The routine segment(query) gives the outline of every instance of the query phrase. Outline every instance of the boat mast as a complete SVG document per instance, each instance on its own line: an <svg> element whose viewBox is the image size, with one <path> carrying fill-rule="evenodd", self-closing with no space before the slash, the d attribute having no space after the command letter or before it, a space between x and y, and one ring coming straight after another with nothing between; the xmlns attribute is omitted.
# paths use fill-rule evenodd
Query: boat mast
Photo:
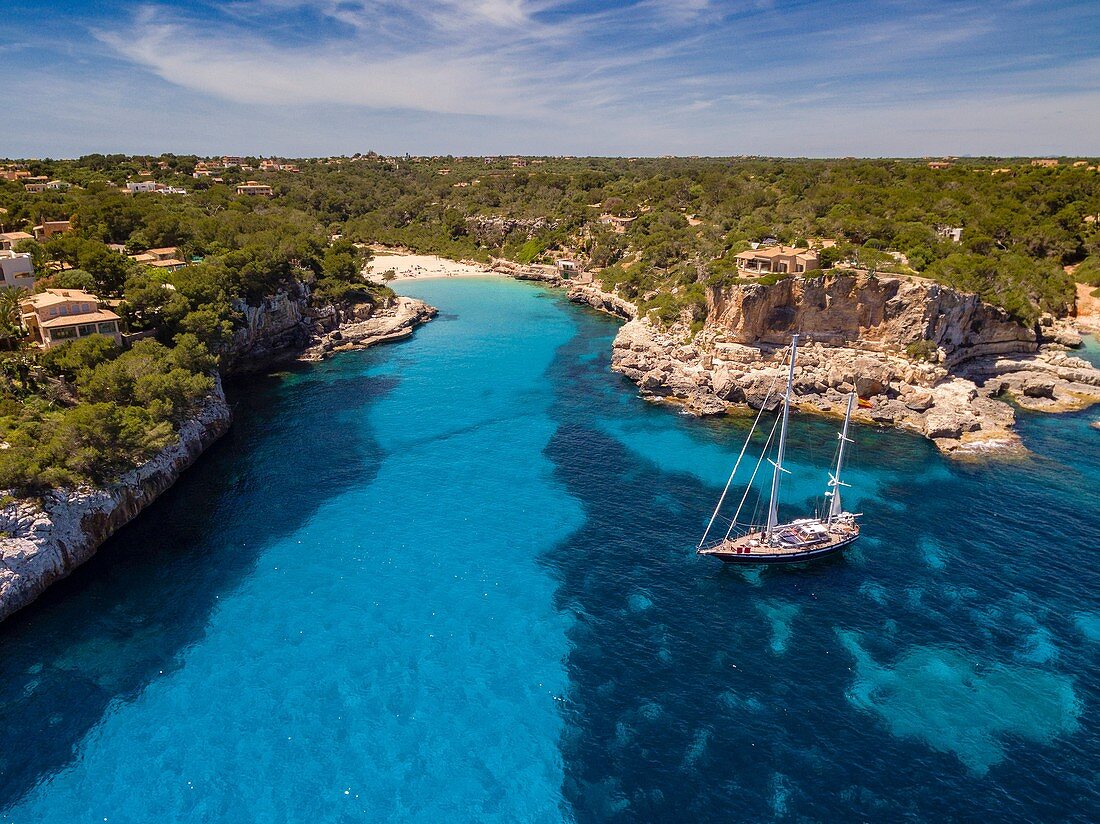
<svg viewBox="0 0 1100 824"><path fill-rule="evenodd" d="M782 466L784 458L791 397L798 339L799 335L795 333L792 338L789 369L786 390L784 399L780 437L777 453L777 460L773 462L774 470L769 504L767 524L764 533L765 539L770 539L774 530L778 525L778 499L781 473L785 471Z"/></svg>
<svg viewBox="0 0 1100 824"><path fill-rule="evenodd" d="M840 493L840 487L849 485L841 482L841 472L847 444L853 442L848 436L850 419L857 394L853 391L849 394L845 418L842 430L839 436L840 441L835 472L830 478L829 485L831 498L827 522L831 524L835 518L842 514L843 510Z"/></svg>

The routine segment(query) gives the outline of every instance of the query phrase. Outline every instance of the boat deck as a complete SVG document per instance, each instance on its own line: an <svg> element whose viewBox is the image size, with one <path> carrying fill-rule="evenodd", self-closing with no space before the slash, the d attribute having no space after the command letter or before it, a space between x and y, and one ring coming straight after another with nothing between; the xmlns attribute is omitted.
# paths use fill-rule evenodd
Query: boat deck
<svg viewBox="0 0 1100 824"><path fill-rule="evenodd" d="M859 525L852 519L845 518L829 524L815 519L795 522L778 527L770 540L766 540L763 531L751 532L743 536L717 542L699 549L697 554L714 556L724 561L791 561L816 557L828 554L852 543L859 535Z"/></svg>

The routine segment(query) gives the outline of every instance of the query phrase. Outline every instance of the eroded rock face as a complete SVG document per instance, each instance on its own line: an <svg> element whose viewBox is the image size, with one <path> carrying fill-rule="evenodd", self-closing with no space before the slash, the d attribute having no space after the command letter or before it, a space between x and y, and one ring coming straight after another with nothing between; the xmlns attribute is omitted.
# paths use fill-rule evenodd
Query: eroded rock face
<svg viewBox="0 0 1100 824"><path fill-rule="evenodd" d="M627 320L633 320L637 315L637 310L634 304L616 295L604 291L594 284L570 284L567 296L571 302L585 304L611 315Z"/></svg>
<svg viewBox="0 0 1100 824"><path fill-rule="evenodd" d="M0 509L0 594L0 620L31 602L52 583L64 577L95 554L99 546L116 531L135 517L176 481L207 447L227 431L230 423L230 411L219 379L214 390L194 416L180 427L179 439L146 463L128 473L108 487L54 490L40 500L15 500Z"/></svg>
<svg viewBox="0 0 1100 824"><path fill-rule="evenodd" d="M904 354L907 348L924 340L936 348L936 359L950 367L975 358L1038 352L1039 342L1035 331L1018 324L1003 310L981 301L976 295L964 294L926 280L852 274L808 279L790 278L771 285L743 285L724 290L710 290L707 326L720 338L733 342L760 345L787 345L793 332L800 332L802 341Z"/></svg>
<svg viewBox="0 0 1100 824"><path fill-rule="evenodd" d="M530 219L523 219L498 216L484 216L480 215L467 217L465 221L467 231L478 240L481 245L489 247L500 247L510 234L517 231L524 233L528 238L545 228L556 228L558 221L542 217Z"/></svg>
<svg viewBox="0 0 1100 824"><path fill-rule="evenodd" d="M279 363L295 359L314 361L321 359L331 352L360 348L408 336L416 326L434 317L438 311L422 301L402 296L392 297L377 305L367 302L349 306L310 306L310 292L306 284L300 284L293 290L267 298L256 308L240 302L235 306L245 321L235 332L229 351L223 354L223 370L230 374L258 372Z"/></svg>
<svg viewBox="0 0 1100 824"><path fill-rule="evenodd" d="M318 361L336 352L362 348L407 337L421 324L436 316L437 310L423 301L405 296L398 296L379 307L363 306L341 311L329 306L315 318L314 331L314 343L298 357L303 361Z"/></svg>
<svg viewBox="0 0 1100 824"><path fill-rule="evenodd" d="M264 299L258 307L238 300L233 307L243 317L243 324L237 328L227 352L223 353L223 369L228 373L244 373L262 370L281 358L306 346L312 336L308 319L309 289L302 285L290 292L282 292Z"/></svg>
<svg viewBox="0 0 1100 824"><path fill-rule="evenodd" d="M43 499L17 499L0 510L0 620L33 601L41 592L91 557L105 540L136 516L174 482L229 426L230 414L219 377L215 389L194 416L180 427L179 440L152 459L103 489L87 487L49 492ZM297 291L268 297L260 306L237 305L245 323L237 329L230 350L223 355L223 367L230 372L251 372L298 355L304 360L319 360L334 352L407 337L417 326L435 316L437 310L420 300L398 296L379 306L366 303L349 307L309 307L309 289L302 284Z"/></svg>
<svg viewBox="0 0 1100 824"><path fill-rule="evenodd" d="M613 345L612 367L637 383L645 395L676 401L695 414L715 414L736 403L756 408L776 404L786 378L782 362L793 331L801 334L794 390L803 409L841 416L851 390L861 397L855 419L910 430L932 439L941 450L960 454L1023 449L1013 430L1015 415L1004 394L1030 410L1059 411L1082 408L1100 401L1100 371L1083 360L1041 345L1035 331L1014 323L1004 312L968 295L920 280L844 276L810 280L792 279L767 286L752 284L710 295L710 315L702 333L685 343L685 329L660 330L644 318L624 324Z"/></svg>

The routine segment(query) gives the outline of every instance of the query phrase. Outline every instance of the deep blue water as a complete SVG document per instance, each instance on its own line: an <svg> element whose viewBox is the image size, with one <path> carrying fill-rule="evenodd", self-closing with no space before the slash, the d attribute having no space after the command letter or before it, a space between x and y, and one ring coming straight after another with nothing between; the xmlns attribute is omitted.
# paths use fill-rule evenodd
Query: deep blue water
<svg viewBox="0 0 1100 824"><path fill-rule="evenodd" d="M740 446L747 422L696 420L645 402L607 366L616 324L530 285L499 279L418 282L407 289L439 306L443 314L408 341L231 387L237 418L231 433L154 506L72 577L0 629L0 820L12 822L846 820L1094 821L1100 819L1100 602L1100 433L1088 427L1097 414L1021 417L1021 433L1034 455L1011 464L951 464L915 436L859 427L847 504L865 513L863 539L845 557L802 568L738 571L694 556L693 548ZM798 416L792 426L793 475L784 502L802 506L819 494L834 442L833 424Z"/></svg>

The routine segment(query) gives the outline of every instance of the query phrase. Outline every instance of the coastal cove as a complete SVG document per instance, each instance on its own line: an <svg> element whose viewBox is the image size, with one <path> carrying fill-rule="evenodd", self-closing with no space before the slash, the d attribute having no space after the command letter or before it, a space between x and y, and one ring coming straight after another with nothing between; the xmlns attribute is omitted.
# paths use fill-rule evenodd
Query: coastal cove
<svg viewBox="0 0 1100 824"><path fill-rule="evenodd" d="M571 305L563 292L501 277L401 282L399 291L439 308L439 316L400 345L354 352L227 385L235 425L177 484L79 570L0 628L0 821L149 820L446 820L878 819L1096 820L1100 814L1094 767L1100 757L1100 611L1095 604L1100 434L1089 427L1097 412L1016 415L1027 457L979 465L952 462L917 435L860 425L856 431L848 503L864 513L864 538L844 557L812 567L742 572L696 558L693 549L749 424L739 417L697 419L640 399L637 386L609 369L618 321ZM799 414L791 426L792 475L783 502L800 505L823 491L833 421ZM1100 363L1093 343L1082 356Z"/></svg>

